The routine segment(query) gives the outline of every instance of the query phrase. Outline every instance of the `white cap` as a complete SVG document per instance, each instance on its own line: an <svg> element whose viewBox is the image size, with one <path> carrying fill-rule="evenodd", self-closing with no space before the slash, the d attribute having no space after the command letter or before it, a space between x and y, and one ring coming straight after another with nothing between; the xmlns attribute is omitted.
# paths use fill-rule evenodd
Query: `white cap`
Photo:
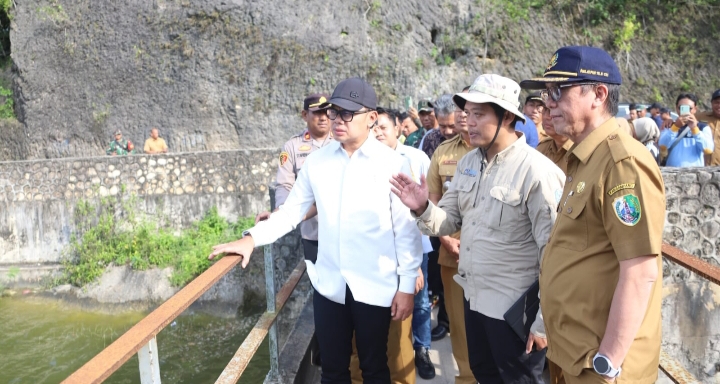
<svg viewBox="0 0 720 384"><path fill-rule="evenodd" d="M457 106L464 110L466 100L473 103L493 103L514 114L525 123L526 118L519 110L520 101L519 103L520 88L519 84L513 80L496 74L483 74L474 81L467 93L458 93L453 96L453 100Z"/></svg>

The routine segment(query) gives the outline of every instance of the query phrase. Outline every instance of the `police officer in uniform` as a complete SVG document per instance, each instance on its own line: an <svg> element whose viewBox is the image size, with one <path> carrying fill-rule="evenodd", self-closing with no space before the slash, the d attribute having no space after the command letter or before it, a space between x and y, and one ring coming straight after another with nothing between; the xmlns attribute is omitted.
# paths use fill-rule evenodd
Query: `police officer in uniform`
<svg viewBox="0 0 720 384"><path fill-rule="evenodd" d="M654 159L643 145L621 130L613 116L617 113L621 75L616 64L607 52L595 47L563 47L553 55L543 77L521 82L524 88L542 89L543 99L552 116L556 132L569 137L575 144L568 153L567 178L559 203L557 219L544 253L540 278L541 305L549 346L547 357L561 367L566 383L654 383L657 378L661 339L662 258L661 249L666 206L662 176Z"/></svg>
<svg viewBox="0 0 720 384"><path fill-rule="evenodd" d="M285 143L279 158L279 166L276 178L278 185L275 191L275 204L277 208L285 202L294 184L298 174L307 156L314 151L332 142L331 126L325 110L318 108L330 98L327 94L320 93L310 95L305 98L303 105L302 118L306 123L306 129ZM300 226L305 258L309 260L316 260L318 247L318 223L317 218L313 217L302 222Z"/></svg>

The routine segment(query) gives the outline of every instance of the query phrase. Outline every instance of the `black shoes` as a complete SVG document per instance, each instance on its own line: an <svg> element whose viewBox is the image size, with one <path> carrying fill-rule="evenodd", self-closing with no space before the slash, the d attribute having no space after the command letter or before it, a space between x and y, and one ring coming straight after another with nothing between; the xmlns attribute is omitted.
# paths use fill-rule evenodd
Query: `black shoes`
<svg viewBox="0 0 720 384"><path fill-rule="evenodd" d="M436 375L434 366L430 360L429 356L429 352L427 348L423 347L416 347L415 350L415 363L418 375L423 379L428 380L434 378Z"/></svg>
<svg viewBox="0 0 720 384"><path fill-rule="evenodd" d="M448 335L449 329L446 325L440 324L439 325L432 329L431 332L431 341L437 341L442 339Z"/></svg>

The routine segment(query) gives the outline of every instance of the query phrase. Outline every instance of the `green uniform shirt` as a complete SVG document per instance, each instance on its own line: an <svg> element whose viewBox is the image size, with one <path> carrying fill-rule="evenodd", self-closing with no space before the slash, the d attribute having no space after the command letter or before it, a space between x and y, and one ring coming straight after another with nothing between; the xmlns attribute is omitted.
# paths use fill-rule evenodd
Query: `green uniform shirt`
<svg viewBox="0 0 720 384"><path fill-rule="evenodd" d="M405 141L404 145L412 146L413 147L417 148L418 144L424 135L425 129L423 128L419 128L419 129L409 135L408 136Z"/></svg>

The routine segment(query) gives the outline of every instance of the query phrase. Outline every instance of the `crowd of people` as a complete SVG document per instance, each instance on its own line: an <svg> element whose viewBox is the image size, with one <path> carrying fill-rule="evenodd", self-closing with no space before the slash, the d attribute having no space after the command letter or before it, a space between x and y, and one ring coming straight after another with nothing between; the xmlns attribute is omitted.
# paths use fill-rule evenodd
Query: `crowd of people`
<svg viewBox="0 0 720 384"><path fill-rule="evenodd" d="M455 383L542 383L546 363L553 383L655 383L660 352L661 249L665 212L665 192L658 162L671 166L688 165L691 150L708 157L707 164L717 165L720 156L714 142L720 141L720 90L712 95L713 112L697 113L695 96L683 93L675 103L679 116L671 125L658 104L649 107L650 117L616 118L622 76L609 53L594 47L564 47L555 52L541 77L519 82L496 74L480 74L471 85L433 100L423 100L405 112L379 107L373 87L358 77L339 82L332 94L314 94L305 98L302 116L307 128L285 144L279 158L275 212L258 214L255 225L236 241L215 246L209 258L223 254L241 256L245 268L255 247L271 243L300 224L308 276L313 286L314 319L322 370L322 383L415 383L416 375L429 380L436 374L427 352L433 342L449 335L459 370ZM438 327L430 328L431 305L438 306ZM532 91L520 104L521 89Z"/></svg>
<svg viewBox="0 0 720 384"><path fill-rule="evenodd" d="M682 93L677 96L675 104L675 110L677 117L673 118L670 110L658 103L654 103L646 108L641 105L633 103L629 104L628 125L631 135L647 146L660 166L681 167L691 167L714 166L720 165L720 88L711 93L711 110L700 112L697 107L699 100L695 93Z"/></svg>
<svg viewBox="0 0 720 384"><path fill-rule="evenodd" d="M110 156L118 156L135 154L139 153L132 141L124 138L121 130L115 130L114 139L109 144L106 150L106 154ZM143 153L148 154L159 154L168 152L168 147L164 139L159 136L159 130L156 128L152 128L150 132L150 137L144 142Z"/></svg>

